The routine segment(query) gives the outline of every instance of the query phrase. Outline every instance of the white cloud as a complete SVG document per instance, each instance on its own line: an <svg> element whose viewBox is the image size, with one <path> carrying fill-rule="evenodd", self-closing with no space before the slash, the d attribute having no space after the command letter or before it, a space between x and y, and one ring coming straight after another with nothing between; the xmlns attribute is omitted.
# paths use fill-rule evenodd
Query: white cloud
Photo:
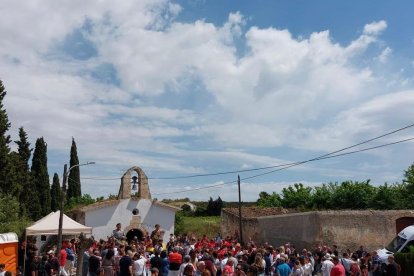
<svg viewBox="0 0 414 276"><path fill-rule="evenodd" d="M382 20L381 21L373 22L364 26L363 34L370 35L377 35L379 34L387 28L387 24L386 21Z"/></svg>
<svg viewBox="0 0 414 276"><path fill-rule="evenodd" d="M388 47L386 47L381 53L378 58L378 59L381 63L385 63L388 59L389 57L392 53L392 49Z"/></svg>
<svg viewBox="0 0 414 276"><path fill-rule="evenodd" d="M0 8L9 11L0 18L0 76L9 92L5 104L13 127L11 132L15 138L18 126L24 126L33 140L44 135L50 151L58 157L49 159L56 165L64 163L59 158L68 152L71 136L75 137L83 158L102 164L101 170L113 172L114 168L126 168L136 164L144 167L153 173L168 172L183 174L272 165L289 158L273 158L273 150L286 148L303 151L325 151L348 145L359 138L393 129L397 122L402 125L414 117L410 108L413 103L411 87L407 91L390 90L383 84L395 80L386 72L380 72L368 62L362 66L355 61L371 49L388 25L384 20L365 25L361 35L346 45L336 43L329 30L311 33L308 37L295 37L288 29L262 28L253 25L246 29L246 17L239 12L230 13L226 22L219 25L202 19L184 23L176 19L183 7L167 0L104 2L93 3L78 1L19 3L15 1L2 1ZM93 57L82 60L71 57L68 36L79 30L96 51ZM92 75L100 65L110 65L119 84L102 81ZM377 59L383 62L392 52L389 47L381 45L384 49ZM237 52L240 43L246 46L246 51ZM307 171L309 168L299 168L295 171Z"/></svg>

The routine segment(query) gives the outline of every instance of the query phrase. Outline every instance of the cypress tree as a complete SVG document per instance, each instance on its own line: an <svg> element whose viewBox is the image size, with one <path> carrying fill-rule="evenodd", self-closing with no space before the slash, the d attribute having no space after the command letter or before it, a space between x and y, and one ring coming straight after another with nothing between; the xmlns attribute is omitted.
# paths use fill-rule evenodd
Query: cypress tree
<svg viewBox="0 0 414 276"><path fill-rule="evenodd" d="M50 193L51 193L51 209L52 211L56 211L60 209L61 195L61 188L58 174L56 173L54 173L53 180Z"/></svg>
<svg viewBox="0 0 414 276"><path fill-rule="evenodd" d="M30 214L30 206L32 203L33 198L32 197L36 190L33 184L33 180L29 168L29 162L31 155L32 150L28 141L27 133L25 131L23 127L19 127L19 140L14 142L18 145L18 154L17 152L18 160L15 162L17 170L17 179L16 183L19 187L19 192L17 196L20 200L20 215Z"/></svg>
<svg viewBox="0 0 414 276"><path fill-rule="evenodd" d="M7 93L3 84L0 79L0 192L5 194L9 194L13 186L11 182L11 178L9 177L11 168L10 156L10 148L9 144L11 143L11 136L6 134L11 125L8 119L7 113L3 105L3 101Z"/></svg>
<svg viewBox="0 0 414 276"><path fill-rule="evenodd" d="M37 139L33 155L31 171L34 179L34 185L36 188L36 194L33 195L33 198L37 196L41 205L40 212L38 213L34 209L33 218L37 219L50 213L51 207L50 186L49 182L49 178L47 166L47 145L44 141L43 137Z"/></svg>
<svg viewBox="0 0 414 276"><path fill-rule="evenodd" d="M71 198L77 197L81 197L81 190L80 175L80 171L79 167L73 167L74 166L79 164L79 160L77 154L77 148L76 143L73 137L72 138L72 142L70 154L70 164L69 168L72 167L74 168L70 171L68 179L67 201L68 202L69 202Z"/></svg>

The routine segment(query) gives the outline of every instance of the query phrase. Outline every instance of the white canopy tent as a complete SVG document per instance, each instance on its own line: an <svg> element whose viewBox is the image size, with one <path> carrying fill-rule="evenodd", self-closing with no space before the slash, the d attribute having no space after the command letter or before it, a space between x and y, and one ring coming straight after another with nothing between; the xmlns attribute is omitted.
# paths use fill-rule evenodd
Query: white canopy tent
<svg viewBox="0 0 414 276"><path fill-rule="evenodd" d="M26 256L27 244L27 236L40 235L58 235L59 229L59 221L60 211L52 212L46 216L37 221L30 226L26 228L26 237L25 254ZM92 234L92 227L88 227L81 224L73 220L64 214L63 213L62 228L62 235L76 235L81 233L88 234ZM24 261L24 271L26 266L26 258Z"/></svg>
<svg viewBox="0 0 414 276"><path fill-rule="evenodd" d="M59 219L60 211L56 211L58 212L53 212L37 221L32 225L26 228L26 236L37 235L58 235L59 225ZM65 235L74 235L82 233L87 234L92 234L92 227L88 227L81 224L73 220L64 214L63 213L62 234Z"/></svg>

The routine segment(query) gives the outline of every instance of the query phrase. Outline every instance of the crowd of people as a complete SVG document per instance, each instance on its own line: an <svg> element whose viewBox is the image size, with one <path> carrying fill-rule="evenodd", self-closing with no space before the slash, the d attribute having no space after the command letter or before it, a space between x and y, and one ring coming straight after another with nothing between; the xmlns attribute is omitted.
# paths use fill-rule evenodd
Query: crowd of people
<svg viewBox="0 0 414 276"><path fill-rule="evenodd" d="M167 243L163 243L162 234L158 224L150 234L139 240L137 236L128 241L121 228L121 224L117 224L116 228L106 240L96 241L82 253L82 276L244 276L248 275L269 276L360 276L399 275L400 267L394 260L393 256L389 256L387 265L383 266L376 251L366 252L362 246L353 253L349 250L341 251L335 246L316 246L315 248L298 250L290 243L275 247L267 243L259 245L252 240L241 246L237 232L232 236L222 237L218 234L214 239L206 236L198 237L190 235L175 236L171 234ZM26 276L52 276L56 275L71 276L75 273L76 256L80 247L75 240L63 242L59 260L56 256L56 248L52 247L41 258L37 255L35 247L29 250L26 267Z"/></svg>

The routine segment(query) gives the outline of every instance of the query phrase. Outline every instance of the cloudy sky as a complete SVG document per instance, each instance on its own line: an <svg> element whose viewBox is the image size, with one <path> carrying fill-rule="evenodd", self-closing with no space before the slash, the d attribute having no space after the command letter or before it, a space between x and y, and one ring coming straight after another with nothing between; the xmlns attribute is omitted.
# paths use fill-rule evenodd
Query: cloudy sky
<svg viewBox="0 0 414 276"><path fill-rule="evenodd" d="M141 167L149 177L151 192L156 199L189 197L200 201L220 195L224 200L237 200L236 180L239 173L242 180L242 200L257 200L259 191L276 192L296 182L312 185L345 180L363 181L369 179L376 185L402 181L404 171L413 161L414 141L351 155L321 160L254 177L278 168L182 179L157 179L253 169L284 164L311 159L378 136L414 123L414 22L412 1L401 1L396 5L388 1L264 1L194 0L52 1L25 1L5 0L0 2L0 77L8 92L4 103L12 125L10 133L16 141L19 126L25 127L33 146L37 137L43 136L48 145L48 166L51 179L55 172L62 176L64 164L69 162L71 139L75 137L80 162L95 161L96 165L81 167L82 191L94 197L117 194L121 176L126 169L136 165ZM414 137L414 128L410 128L349 150L367 148Z"/></svg>

